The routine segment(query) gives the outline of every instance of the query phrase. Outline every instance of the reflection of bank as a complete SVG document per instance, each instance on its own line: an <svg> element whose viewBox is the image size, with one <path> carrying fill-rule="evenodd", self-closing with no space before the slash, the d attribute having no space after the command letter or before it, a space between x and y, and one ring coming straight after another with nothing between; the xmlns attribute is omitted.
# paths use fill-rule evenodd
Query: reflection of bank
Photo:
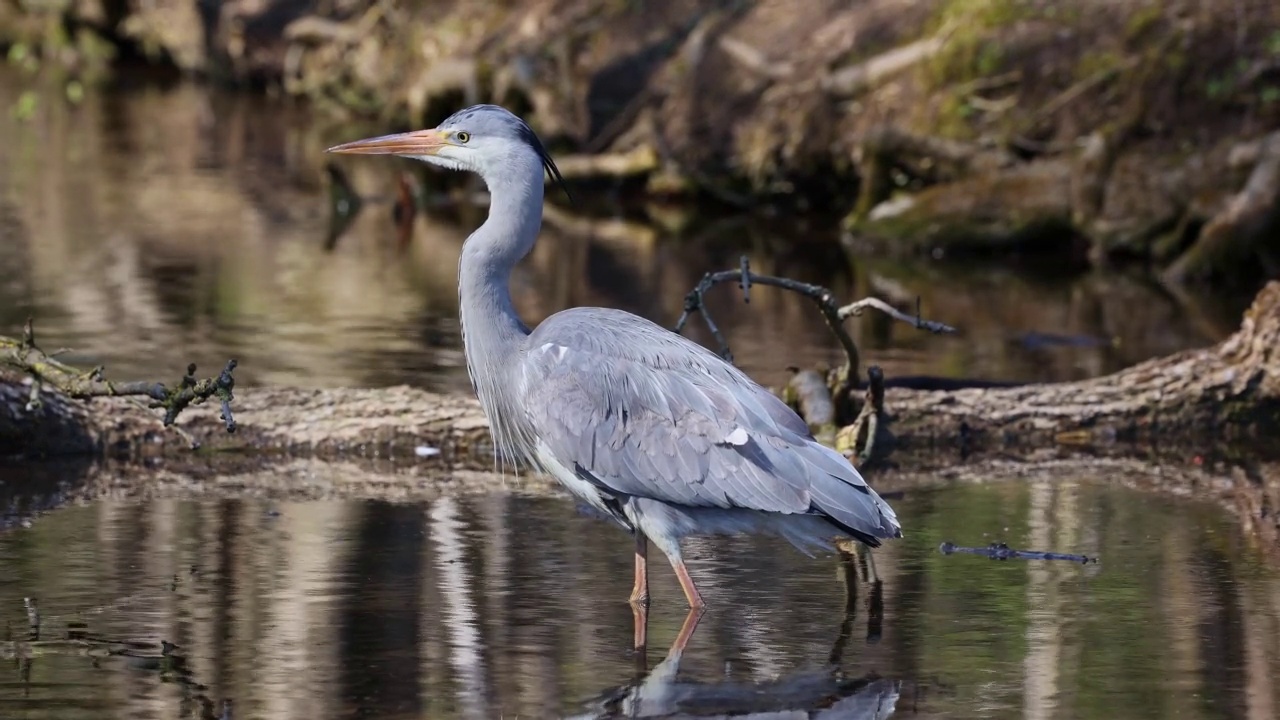
<svg viewBox="0 0 1280 720"><path fill-rule="evenodd" d="M677 679L684 652L698 625L703 611L691 611L665 658L646 673L647 659L643 648L637 652L637 675L633 682L606 690L591 702L588 712L572 716L572 720L609 717L641 718L678 716L685 717L730 716L744 718L799 711L811 718L841 718L847 720L880 720L893 715L900 695L901 681L880 677L873 673L849 678L841 669L844 652L853 634L857 603L857 581L851 559L847 559L843 568L848 591L844 615L827 661L822 667L797 671L765 682L734 681L704 682ZM881 581L870 582L866 642L877 642L881 633L883 602Z"/></svg>

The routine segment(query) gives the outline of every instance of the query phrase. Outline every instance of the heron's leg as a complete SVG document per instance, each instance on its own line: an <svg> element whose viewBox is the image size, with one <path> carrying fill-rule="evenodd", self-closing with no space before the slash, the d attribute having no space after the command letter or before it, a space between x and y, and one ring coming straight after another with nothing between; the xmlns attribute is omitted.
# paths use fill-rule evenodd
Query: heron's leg
<svg viewBox="0 0 1280 720"><path fill-rule="evenodd" d="M857 587L858 579L857 559L854 553L841 546L838 550L839 564L837 574L841 578L845 593L845 613L853 613L856 607L858 589Z"/></svg>
<svg viewBox="0 0 1280 720"><path fill-rule="evenodd" d="M869 582L874 583L881 582L876 567L873 552L870 547L862 546L858 548L864 556L866 561L868 574Z"/></svg>
<svg viewBox="0 0 1280 720"><path fill-rule="evenodd" d="M677 553L670 556L670 561L685 594L690 608L696 610L704 608L705 604L700 595L681 557Z"/></svg>
<svg viewBox="0 0 1280 720"><path fill-rule="evenodd" d="M828 663L833 666L839 666L848 643L852 636L852 630L856 615L859 578L855 550L851 550L849 544L837 543L839 563L837 574L841 577L845 592L844 616L836 640L828 657Z"/></svg>
<svg viewBox="0 0 1280 720"><path fill-rule="evenodd" d="M634 578L633 590L630 597L630 603L647 605L649 598L647 579L647 554L648 542L646 536L637 528L634 533L635 537Z"/></svg>
<svg viewBox="0 0 1280 720"><path fill-rule="evenodd" d="M643 658L647 643L647 612L649 601L649 597L647 581L647 554L648 542L646 537L640 529L636 528L634 532L635 539L634 572L634 583L632 592L629 600L632 607L634 620L634 647L639 653L638 658Z"/></svg>

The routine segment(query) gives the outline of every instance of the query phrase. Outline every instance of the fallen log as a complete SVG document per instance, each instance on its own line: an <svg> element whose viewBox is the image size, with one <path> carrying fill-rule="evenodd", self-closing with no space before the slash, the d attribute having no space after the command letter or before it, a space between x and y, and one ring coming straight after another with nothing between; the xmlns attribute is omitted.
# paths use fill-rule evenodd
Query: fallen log
<svg viewBox="0 0 1280 720"><path fill-rule="evenodd" d="M900 449L943 447L966 453L997 452L1014 456L1054 448L1114 448L1125 445L1143 453L1165 448L1186 456L1219 452L1240 441L1262 450L1274 445L1273 437L1280 428L1280 281L1272 281L1257 295L1236 333L1214 347L1186 351L1144 362L1111 375L1073 382L932 392L889 390L886 399Z"/></svg>
<svg viewBox="0 0 1280 720"><path fill-rule="evenodd" d="M935 391L888 388L884 401L896 462L909 463L920 449L969 454L992 452L1008 457L1033 456L1047 449L1105 447L1111 452L1149 454L1163 447L1179 454L1219 452L1237 440L1258 448L1280 428L1280 282L1272 282L1259 293L1237 332L1219 345L1151 360L1112 375L1075 382ZM236 388L237 432L229 434L218 407L192 406L167 430L159 413L122 398L104 397L82 403L46 386L39 407L29 411L30 377L11 368L0 367L0 451L7 455L50 456L101 453L134 457L191 452L192 438L207 452L251 453L260 465L275 457L404 457L468 467L494 468L486 420L471 393L439 395L407 387L364 389Z"/></svg>
<svg viewBox="0 0 1280 720"><path fill-rule="evenodd" d="M452 465L489 470L494 467L487 423L476 400L470 395L439 395L404 386L375 389L242 388L237 395L237 433L229 435L215 408L190 408L167 433L158 415L123 398L96 398L90 403L72 400L61 393L45 390L46 399L35 413L25 410L28 380L10 370L0 369L0 454L42 458L97 453L115 458L134 459L190 453L194 439L202 456L251 453L257 463L269 463L275 458L410 457L437 458Z"/></svg>

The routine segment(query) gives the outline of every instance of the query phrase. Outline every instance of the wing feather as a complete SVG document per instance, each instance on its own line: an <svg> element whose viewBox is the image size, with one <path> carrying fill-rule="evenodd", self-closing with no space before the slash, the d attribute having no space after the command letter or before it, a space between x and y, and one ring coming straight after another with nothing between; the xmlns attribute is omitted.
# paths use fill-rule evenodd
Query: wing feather
<svg viewBox="0 0 1280 720"><path fill-rule="evenodd" d="M532 334L521 362L520 382L528 421L557 459L611 495L647 498L690 507L744 508L783 513L822 513L844 527L873 538L901 535L894 513L841 455L815 441L804 422L778 398L702 346L628 312L595 308L577 308L548 317Z"/></svg>

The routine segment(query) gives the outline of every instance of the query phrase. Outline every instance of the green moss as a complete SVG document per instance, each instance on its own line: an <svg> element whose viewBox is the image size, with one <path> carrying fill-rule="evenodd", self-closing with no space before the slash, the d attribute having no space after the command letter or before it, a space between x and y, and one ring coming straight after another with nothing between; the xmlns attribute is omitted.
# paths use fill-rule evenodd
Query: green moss
<svg viewBox="0 0 1280 720"><path fill-rule="evenodd" d="M1119 71L1124 65L1127 59L1115 51L1100 51L1083 53L1079 58L1074 69L1074 78L1077 82L1085 80L1101 73Z"/></svg>
<svg viewBox="0 0 1280 720"><path fill-rule="evenodd" d="M1125 37L1127 41L1134 43L1141 41L1148 32L1155 27L1164 15L1165 10L1160 3L1154 3L1136 10L1130 15L1126 25Z"/></svg>
<svg viewBox="0 0 1280 720"><path fill-rule="evenodd" d="M933 131L939 136L948 138L961 139L968 137L971 133L970 119L977 113L965 96L950 94L942 98L937 110L937 116L933 125Z"/></svg>
<svg viewBox="0 0 1280 720"><path fill-rule="evenodd" d="M18 99L10 109L10 114L14 119L25 122L34 118L38 105L38 95L33 91L28 90L22 93Z"/></svg>
<svg viewBox="0 0 1280 720"><path fill-rule="evenodd" d="M922 85L927 89L938 91L985 77L991 77L1007 70L1010 63L999 30L1029 18L1045 14L1046 10L1024 0L950 0L942 4L931 24L931 33L947 36L946 46L930 60L921 66ZM972 135L971 121L976 113L965 97L944 97L936 109L936 117L932 118L931 131L945 137L966 138Z"/></svg>
<svg viewBox="0 0 1280 720"><path fill-rule="evenodd" d="M1280 30L1276 30L1267 38L1266 47L1268 52L1273 55L1280 55Z"/></svg>
<svg viewBox="0 0 1280 720"><path fill-rule="evenodd" d="M1005 58L1001 45L990 30L1008 26L1034 15L1036 11L1033 4L1024 0L951 0L942 5L935 18L933 33L949 32L949 38L946 48L925 65L926 80L936 88L996 73L1003 69Z"/></svg>

